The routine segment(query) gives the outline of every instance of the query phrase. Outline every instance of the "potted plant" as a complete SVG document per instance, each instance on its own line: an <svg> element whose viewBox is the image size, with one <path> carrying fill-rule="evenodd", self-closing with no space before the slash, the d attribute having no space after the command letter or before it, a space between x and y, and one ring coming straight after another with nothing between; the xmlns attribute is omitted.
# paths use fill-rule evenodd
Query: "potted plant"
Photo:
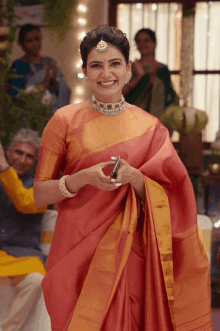
<svg viewBox="0 0 220 331"><path fill-rule="evenodd" d="M160 119L161 121L168 129L177 131L181 134L186 134L192 132L201 132L205 127L208 121L208 119L207 114L203 111L190 107L178 106L171 106L166 109L163 113Z"/></svg>

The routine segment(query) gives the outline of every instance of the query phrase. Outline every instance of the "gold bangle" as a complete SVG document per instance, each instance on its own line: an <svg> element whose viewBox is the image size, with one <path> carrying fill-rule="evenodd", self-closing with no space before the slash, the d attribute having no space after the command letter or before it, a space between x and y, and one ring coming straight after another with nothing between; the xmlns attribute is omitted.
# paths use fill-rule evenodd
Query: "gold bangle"
<svg viewBox="0 0 220 331"><path fill-rule="evenodd" d="M59 188L60 190L64 196L69 198L74 197L76 196L78 192L72 193L66 188L66 184L65 183L66 177L70 176L68 175L64 175L66 176L61 177L59 181Z"/></svg>

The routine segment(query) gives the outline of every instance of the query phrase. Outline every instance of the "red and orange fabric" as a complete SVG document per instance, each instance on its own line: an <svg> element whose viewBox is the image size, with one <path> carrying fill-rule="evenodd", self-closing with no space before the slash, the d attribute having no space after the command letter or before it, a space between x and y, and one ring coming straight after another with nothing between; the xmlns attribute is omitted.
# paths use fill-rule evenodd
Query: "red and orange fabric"
<svg viewBox="0 0 220 331"><path fill-rule="evenodd" d="M90 108L84 103L69 105L57 111L46 127L43 136L37 172L35 180L57 179L60 170L65 174L71 174L99 163L109 161L112 156L120 156L132 166L140 170L145 177L146 202L142 208L138 198L130 185L125 185L114 191L109 192L87 185L80 189L76 197L64 200L58 203L58 216L52 244L47 265L48 272L42 283L46 304L51 320L53 331L167 331L212 330L210 297L209 264L205 246L197 222L196 202L190 179L170 140L168 131L158 119L137 107L130 105L124 113L111 117L103 115Z"/></svg>

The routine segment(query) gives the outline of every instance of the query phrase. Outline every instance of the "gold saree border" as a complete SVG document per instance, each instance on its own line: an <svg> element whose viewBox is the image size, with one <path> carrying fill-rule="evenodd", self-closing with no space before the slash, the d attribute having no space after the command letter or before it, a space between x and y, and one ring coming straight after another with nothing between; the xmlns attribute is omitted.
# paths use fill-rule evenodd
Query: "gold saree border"
<svg viewBox="0 0 220 331"><path fill-rule="evenodd" d="M121 212L100 241L98 245L90 266L79 297L77 302L69 325L67 331L90 331L99 330L102 324L112 300L128 258L130 252L133 239L133 234L136 228L137 220L137 205L135 193L131 187L130 188L126 204L125 211Z"/></svg>
<svg viewBox="0 0 220 331"><path fill-rule="evenodd" d="M170 212L169 203L168 198L162 186L156 182L145 176L146 203L148 211L148 220L145 216L143 238L145 245L149 241L157 243L160 256L165 286L171 318L174 330L176 326L174 312L174 282L173 259L172 238L172 234ZM147 225L147 219L149 223Z"/></svg>
<svg viewBox="0 0 220 331"><path fill-rule="evenodd" d="M137 112L133 113L131 109L127 109L124 113L117 115L117 124L115 117L100 116L86 123L81 127L76 130L71 132L68 137L69 143L73 138L76 143L74 146L74 150L70 150L73 154L74 162L84 159L90 156L100 152L104 151L108 148L123 143L141 136L147 132L153 132L157 124L158 123L156 119L150 117L146 117L146 115ZM115 129L115 125L121 129L117 130Z"/></svg>
<svg viewBox="0 0 220 331"><path fill-rule="evenodd" d="M120 278L129 256L133 239L133 234L136 228L138 213L138 205L136 196L134 190L130 188L124 212L120 213L112 225L100 241L90 266L88 273L68 327L67 331L90 331L99 330L106 315L118 285ZM168 198L162 186L145 176L146 198L146 203L149 213L149 224L147 224L145 217L143 236L144 242L151 240L158 245L162 267L165 285L172 322L175 330L174 309L174 290L173 269L172 246L172 239L170 215ZM126 236L125 242L122 248L123 252L120 256L120 245L123 240L123 236ZM147 230L147 226L150 226L150 238Z"/></svg>

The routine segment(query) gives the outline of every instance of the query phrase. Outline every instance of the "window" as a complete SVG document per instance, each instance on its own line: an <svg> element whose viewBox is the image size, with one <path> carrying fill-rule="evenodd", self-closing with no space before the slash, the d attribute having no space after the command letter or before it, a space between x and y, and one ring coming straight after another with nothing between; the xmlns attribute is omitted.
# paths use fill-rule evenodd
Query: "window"
<svg viewBox="0 0 220 331"><path fill-rule="evenodd" d="M210 120L203 135L203 140L208 141L214 141L216 133L219 129L220 119L219 113L220 109L220 18L220 2L198 2L196 5L195 28L194 49L194 72L193 95L192 103L194 107L206 111Z"/></svg>
<svg viewBox="0 0 220 331"><path fill-rule="evenodd" d="M168 65L171 72L171 76L174 87L178 95L180 91L180 69L181 35L182 11L182 5L177 3L150 3L148 4L137 3L133 4L117 4L117 27L127 34L131 47L131 52L130 57L132 61L139 58L139 53L136 49L134 38L137 31L144 27L149 28L155 31L157 37L156 58L158 61Z"/></svg>
<svg viewBox="0 0 220 331"><path fill-rule="evenodd" d="M203 141L213 141L220 126L220 18L220 1L208 2L196 2L194 45L194 63L193 80L192 103L193 107L208 112L209 121L203 133ZM122 4L117 4L116 14L117 20L117 27L127 34L131 47L131 60L139 59L139 54L136 50L136 46L134 40L134 36L137 31L143 27L149 28L155 31L157 36L156 59L160 62L167 64L171 72L171 76L174 87L180 96L180 80L182 21L182 4L176 3L124 3Z"/></svg>

